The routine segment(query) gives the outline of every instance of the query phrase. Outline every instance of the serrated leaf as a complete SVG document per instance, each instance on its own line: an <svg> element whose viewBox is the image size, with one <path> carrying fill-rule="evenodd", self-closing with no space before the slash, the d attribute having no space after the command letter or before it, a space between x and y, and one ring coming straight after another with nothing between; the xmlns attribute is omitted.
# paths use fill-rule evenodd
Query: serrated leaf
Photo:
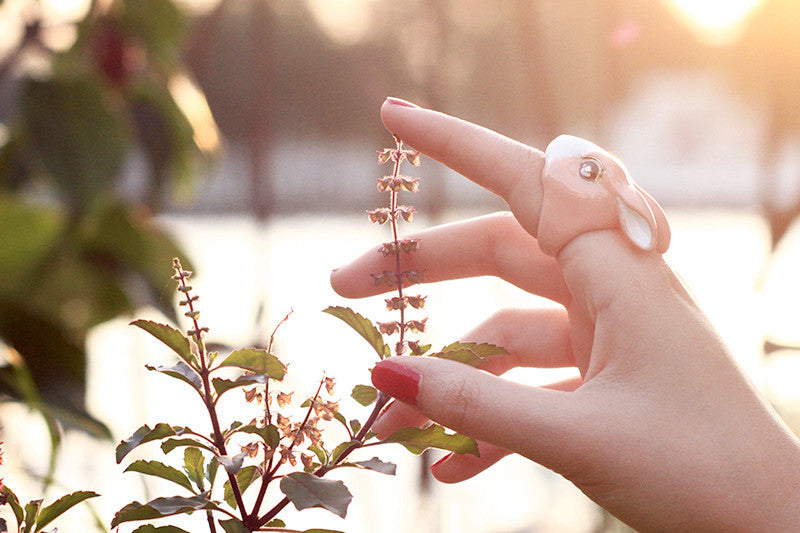
<svg viewBox="0 0 800 533"><path fill-rule="evenodd" d="M240 520L231 518L233 519L219 521L219 523L225 533L250 533L250 530L246 528Z"/></svg>
<svg viewBox="0 0 800 533"><path fill-rule="evenodd" d="M131 533L190 533L185 530L181 528L172 525L162 526L157 527L150 524L146 524L138 527Z"/></svg>
<svg viewBox="0 0 800 533"><path fill-rule="evenodd" d="M255 374L253 375L243 375L233 380L218 378L212 378L212 384L218 396L220 396L226 392L235 388L257 384L263 384L267 382L270 377L264 374Z"/></svg>
<svg viewBox="0 0 800 533"><path fill-rule="evenodd" d="M204 491L204 480L205 476L204 467L204 463L205 459L201 451L195 447L187 447L184 453L184 470L191 481L193 481L200 491Z"/></svg>
<svg viewBox="0 0 800 533"><path fill-rule="evenodd" d="M236 478L242 494L243 494L250 485L260 477L259 469L254 465L250 465L243 468L236 474ZM231 507L235 509L236 508L236 504L232 488L230 482L227 480L224 484L224 501Z"/></svg>
<svg viewBox="0 0 800 533"><path fill-rule="evenodd" d="M455 433L447 433L444 427L435 424L423 429L410 427L398 430L385 439L384 442L393 442L401 444L413 453L420 454L428 448L436 448L455 452L461 454L470 454L479 456L477 442L469 437Z"/></svg>
<svg viewBox="0 0 800 533"><path fill-rule="evenodd" d="M232 351L215 369L226 367L236 367L251 371L257 374L267 374L270 378L281 381L285 375L286 368L278 358L264 350L251 348Z"/></svg>
<svg viewBox="0 0 800 533"><path fill-rule="evenodd" d="M350 428L353 434L358 434L362 427L362 425L360 421L356 419L354 419L349 421Z"/></svg>
<svg viewBox="0 0 800 533"><path fill-rule="evenodd" d="M462 349L458 350L453 350L433 353L428 356L459 362L470 366L477 367L482 363L483 359L476 355L472 350L466 349Z"/></svg>
<svg viewBox="0 0 800 533"><path fill-rule="evenodd" d="M455 342L441 349L440 352L452 351L466 349L470 350L475 353L478 357L484 358L496 355L509 353L505 349L499 346L488 343L456 342Z"/></svg>
<svg viewBox="0 0 800 533"><path fill-rule="evenodd" d="M88 499L100 496L97 493L89 491L78 491L71 494L63 496L51 504L39 510L36 522L36 532L40 531L46 526L59 516L71 508Z"/></svg>
<svg viewBox="0 0 800 533"><path fill-rule="evenodd" d="M163 423L159 423L152 429L147 425L143 425L129 438L120 442L116 449L116 458L118 465L127 454L138 446L147 442L161 439L172 436L180 436L185 432L185 428L179 427L173 427Z"/></svg>
<svg viewBox="0 0 800 533"><path fill-rule="evenodd" d="M151 371L159 372L182 381L192 386L195 390L202 391L202 381L199 375L190 366L180 360L176 365L169 367L161 366L155 367L151 365L145 365L145 368Z"/></svg>
<svg viewBox="0 0 800 533"><path fill-rule="evenodd" d="M364 406L368 406L375 402L377 398L377 389L371 386L365 385L356 385L351 392L351 397L360 404Z"/></svg>
<svg viewBox="0 0 800 533"><path fill-rule="evenodd" d="M125 522L156 519L173 515L189 513L200 510L215 510L220 508L208 498L208 492L203 494L190 497L182 497L178 496L157 498L145 504L134 502L127 505L115 514L111 524L112 529Z"/></svg>
<svg viewBox="0 0 800 533"><path fill-rule="evenodd" d="M194 447L207 450L214 453L215 451L210 444L190 438L185 438L181 439L169 439L164 441L160 446L164 454L167 454L179 447L185 446Z"/></svg>
<svg viewBox="0 0 800 533"><path fill-rule="evenodd" d="M192 486L190 481L184 473L175 468L156 461L137 460L130 464L123 472L131 471L162 478L177 484L192 492Z"/></svg>
<svg viewBox="0 0 800 533"><path fill-rule="evenodd" d="M168 325L148 320L140 320L132 321L130 324L145 330L170 348L189 365L192 366L196 363L194 356L191 352L189 339L176 329Z"/></svg>
<svg viewBox="0 0 800 533"><path fill-rule="evenodd" d="M352 499L352 495L343 482L321 478L304 472L294 472L282 477L280 484L280 489L299 510L316 507L324 508L343 518L346 516L348 506Z"/></svg>
<svg viewBox="0 0 800 533"><path fill-rule="evenodd" d="M346 466L352 465L357 467L374 471L388 475L396 475L396 465L393 463L381 461L378 457L373 457L372 459L365 461L359 461L347 464Z"/></svg>
<svg viewBox="0 0 800 533"><path fill-rule="evenodd" d="M282 520L277 518L272 520L265 525L265 527L282 528L286 528L286 523Z"/></svg>
<svg viewBox="0 0 800 533"><path fill-rule="evenodd" d="M336 317L343 321L364 338L373 348L381 359L391 356L391 349L384 341L383 337L375 325L368 319L349 308L340 306L331 306L324 310L324 312Z"/></svg>

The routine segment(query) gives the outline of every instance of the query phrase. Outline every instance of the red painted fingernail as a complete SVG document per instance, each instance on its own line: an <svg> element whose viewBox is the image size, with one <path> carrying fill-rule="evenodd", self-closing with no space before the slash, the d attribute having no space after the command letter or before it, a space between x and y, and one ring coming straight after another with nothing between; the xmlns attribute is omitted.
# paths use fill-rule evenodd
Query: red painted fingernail
<svg viewBox="0 0 800 533"><path fill-rule="evenodd" d="M371 379L374 386L389 395L405 403L416 405L419 391L419 385L421 381L421 376L418 372L403 365L390 360L384 360L376 365L371 374Z"/></svg>
<svg viewBox="0 0 800 533"><path fill-rule="evenodd" d="M432 470L436 468L436 467L450 458L455 454L451 452L441 458L431 465L430 469Z"/></svg>
<svg viewBox="0 0 800 533"><path fill-rule="evenodd" d="M385 102L395 105L403 106L404 107L415 108L419 109L420 107L417 105L402 99L397 98L393 97L387 97Z"/></svg>

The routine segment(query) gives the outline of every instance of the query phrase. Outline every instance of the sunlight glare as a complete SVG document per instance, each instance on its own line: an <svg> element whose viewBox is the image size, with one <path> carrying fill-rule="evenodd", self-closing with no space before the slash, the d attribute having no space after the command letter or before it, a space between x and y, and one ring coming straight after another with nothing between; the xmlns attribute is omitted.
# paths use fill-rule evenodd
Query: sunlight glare
<svg viewBox="0 0 800 533"><path fill-rule="evenodd" d="M371 21L370 11L372 0L307 0L307 5L313 17L323 31L332 38L343 44L354 44L364 38L368 32Z"/></svg>
<svg viewBox="0 0 800 533"><path fill-rule="evenodd" d="M703 39L714 44L727 44L736 38L745 20L762 4L764 0L670 0L670 3L684 19L688 21L694 29L698 31Z"/></svg>

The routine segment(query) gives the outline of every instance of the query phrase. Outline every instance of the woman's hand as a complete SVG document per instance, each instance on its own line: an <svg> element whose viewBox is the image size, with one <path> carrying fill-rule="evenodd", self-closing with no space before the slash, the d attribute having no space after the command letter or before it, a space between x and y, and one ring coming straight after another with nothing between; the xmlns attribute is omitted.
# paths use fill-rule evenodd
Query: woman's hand
<svg viewBox="0 0 800 533"><path fill-rule="evenodd" d="M565 476L596 502L633 527L644 530L740 530L787 531L800 529L800 445L738 368L729 351L658 253L637 251L617 230L592 231L572 239L555 259L542 253L535 239L542 205L542 153L479 126L390 99L381 110L385 126L408 144L504 198L512 211L433 228L418 234L420 249L409 257L409 268L424 269L426 282L494 274L526 290L563 304L563 308L508 310L494 314L463 339L502 345L509 353L486 360L481 370L442 359L404 356L385 359L373 370L374 385L399 399L375 425L381 437L407 425L419 425L430 419L481 441L481 457L451 455L433 467L435 477L449 483L471 477L510 452L521 454ZM382 254L370 251L332 274L333 289L345 297L364 297L386 290L375 286L369 274L389 269ZM581 378L544 387L525 386L497 377L508 369L516 367L578 367Z"/></svg>

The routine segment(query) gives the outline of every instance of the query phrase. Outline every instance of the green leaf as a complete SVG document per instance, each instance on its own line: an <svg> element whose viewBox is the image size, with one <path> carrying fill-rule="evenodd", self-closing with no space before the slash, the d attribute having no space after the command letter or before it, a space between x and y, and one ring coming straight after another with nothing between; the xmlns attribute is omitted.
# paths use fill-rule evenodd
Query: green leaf
<svg viewBox="0 0 800 533"><path fill-rule="evenodd" d="M332 306L325 309L324 312L336 317L343 321L363 337L373 348L381 359L391 356L391 349L384 341L383 337L371 321L349 308L338 306Z"/></svg>
<svg viewBox="0 0 800 533"><path fill-rule="evenodd" d="M377 389L371 386L365 385L356 385L351 392L351 397L360 404L366 406L370 405L376 401L377 397Z"/></svg>
<svg viewBox="0 0 800 533"><path fill-rule="evenodd" d="M225 520L219 522L223 530L227 533L250 533L251 530L245 527L243 523L240 520L231 518L233 519Z"/></svg>
<svg viewBox="0 0 800 533"><path fill-rule="evenodd" d="M388 475L396 475L396 465L393 463L381 461L378 457L373 457L372 459L365 461L359 461L351 463L347 463L343 466L353 466L374 471Z"/></svg>
<svg viewBox="0 0 800 533"><path fill-rule="evenodd" d="M252 375L243 375L233 380L215 378L212 380L212 384L218 396L220 396L226 392L235 388L239 387L266 383L269 378L264 374L256 374Z"/></svg>
<svg viewBox="0 0 800 533"><path fill-rule="evenodd" d="M352 495L342 481L325 479L303 472L294 472L282 477L280 484L280 489L299 510L316 507L324 508L343 518L346 516L348 506L352 499Z"/></svg>
<svg viewBox="0 0 800 533"><path fill-rule="evenodd" d="M23 199L12 195L0 194L0 241L3 245L0 249L0 293L11 294L19 291L22 284L29 284L28 277L45 260L64 231L65 216L54 208L31 204Z"/></svg>
<svg viewBox="0 0 800 533"><path fill-rule="evenodd" d="M153 321L140 319L129 323L146 331L162 342L170 348L190 366L195 365L195 357L191 352L189 339L176 329L168 325L159 323Z"/></svg>
<svg viewBox="0 0 800 533"><path fill-rule="evenodd" d="M167 454L179 447L184 446L194 447L204 449L210 451L211 453L215 453L215 451L211 445L203 441L196 440L192 438L184 438L180 439L169 439L164 441L161 445L162 453Z"/></svg>
<svg viewBox="0 0 800 533"><path fill-rule="evenodd" d="M358 434L362 427L362 425L360 421L356 419L354 419L349 422L350 428L353 434Z"/></svg>
<svg viewBox="0 0 800 533"><path fill-rule="evenodd" d="M269 448L276 448L280 442L281 436L277 427L272 424L262 427L258 427L251 424L250 425L244 426L234 430L229 434L238 433L242 433L253 434L259 436Z"/></svg>
<svg viewBox="0 0 800 533"><path fill-rule="evenodd" d="M477 367L482 363L483 359L479 357L472 351L468 349L463 349L459 350L452 350L444 352L439 352L431 354L428 356L459 362L470 366Z"/></svg>
<svg viewBox="0 0 800 533"><path fill-rule="evenodd" d="M501 354L507 354L506 350L498 346L487 343L466 343L456 342L444 347L441 351L428 355L434 357L457 361L473 366L477 366L482 362L484 358Z"/></svg>
<svg viewBox="0 0 800 533"><path fill-rule="evenodd" d="M71 494L63 496L51 504L45 507L40 510L37 518L35 531L40 531L46 526L59 516L74 506L90 498L100 496L97 493L89 491L78 491Z"/></svg>
<svg viewBox="0 0 800 533"><path fill-rule="evenodd" d="M272 520L265 525L265 527L282 528L286 528L286 523L282 520L277 518Z"/></svg>
<svg viewBox="0 0 800 533"><path fill-rule="evenodd" d="M469 437L455 433L446 433L444 427L435 424L423 429L409 427L398 430L385 439L384 442L392 442L401 444L413 453L420 454L428 448L435 448L452 451L461 454L470 454L479 456L477 442Z"/></svg>
<svg viewBox="0 0 800 533"><path fill-rule="evenodd" d="M44 165L64 199L68 201L74 210L79 210L88 205L111 185L118 176L128 151L129 139L120 115L109 107L111 100L103 92L100 84L91 76L74 76L69 79L52 78L41 80L29 80L21 89L22 118L26 133Z"/></svg>
<svg viewBox="0 0 800 533"><path fill-rule="evenodd" d="M214 485L219 466L219 463L216 459L216 457L211 457L207 467L206 478L212 486Z"/></svg>
<svg viewBox="0 0 800 533"><path fill-rule="evenodd" d="M157 527L150 524L146 524L138 527L131 533L190 533L185 530L175 526L170 525Z"/></svg>
<svg viewBox="0 0 800 533"><path fill-rule="evenodd" d="M163 423L159 423L152 429L147 425L142 426L129 438L120 442L116 449L116 458L118 465L124 457L139 445L155 440L159 440L171 436L181 436L187 429L177 426L173 427Z"/></svg>
<svg viewBox="0 0 800 533"><path fill-rule="evenodd" d="M24 518L24 511L15 493L11 489L4 485L0 489L0 494L7 498L8 505L11 507L16 519L17 523L21 524Z"/></svg>
<svg viewBox="0 0 800 533"><path fill-rule="evenodd" d="M187 447L184 453L184 469L190 480L194 482L200 491L204 491L204 480L205 476L204 467L204 457L200 449L193 447Z"/></svg>
<svg viewBox="0 0 800 533"><path fill-rule="evenodd" d="M250 485L260 477L259 469L254 465L250 465L241 469L236 475L237 482L242 493L243 494ZM236 503L231 485L229 481L224 482L224 501L232 508L236 509Z"/></svg>
<svg viewBox="0 0 800 533"><path fill-rule="evenodd" d="M131 471L162 478L175 483L192 492L192 486L190 481L184 473L175 468L156 461L137 460L129 465L123 472Z"/></svg>
<svg viewBox="0 0 800 533"><path fill-rule="evenodd" d="M139 207L128 205L118 200L110 200L103 203L82 221L81 230L86 252L91 257L101 257L104 264L110 265L127 286L131 281L136 282L136 306L150 303L177 324L178 318L173 305L174 284L166 281L173 275L172 260L176 257L182 257L184 269L193 270L192 264L185 257L185 252L174 242L174 238L160 225L154 224L153 217Z"/></svg>
<svg viewBox="0 0 800 533"><path fill-rule="evenodd" d="M112 529L125 522L156 519L173 515L189 513L200 510L218 510L219 508L215 503L208 499L208 492L203 494L190 497L182 497L178 496L157 498L145 504L134 502L127 505L117 512L111 524Z"/></svg>
<svg viewBox="0 0 800 533"><path fill-rule="evenodd" d="M307 450L315 454L321 464L326 464L328 461L326 450L322 447L315 446L311 445L312 446L308 446Z"/></svg>
<svg viewBox="0 0 800 533"><path fill-rule="evenodd" d="M234 351L219 364L215 369L226 367L236 367L251 371L257 374L266 374L271 378L281 381L285 375L286 369L278 358L264 350L251 348Z"/></svg>
<svg viewBox="0 0 800 533"><path fill-rule="evenodd" d="M149 370L159 372L182 381L188 384L198 391L202 391L203 385L200 377L195 370L185 363L180 360L176 365L169 367L162 366L154 367L150 365L144 365Z"/></svg>
<svg viewBox="0 0 800 533"><path fill-rule="evenodd" d="M24 508L25 510L25 516L24 520L25 524L25 528L23 530L24 533L27 533L31 531L32 526L36 523L43 499L39 499L37 500L33 500L27 503Z"/></svg>
<svg viewBox="0 0 800 533"><path fill-rule="evenodd" d="M341 443L331 452L331 456L330 461L335 462L342 453L351 447L360 445L360 441L351 440L353 441L346 441Z"/></svg>

